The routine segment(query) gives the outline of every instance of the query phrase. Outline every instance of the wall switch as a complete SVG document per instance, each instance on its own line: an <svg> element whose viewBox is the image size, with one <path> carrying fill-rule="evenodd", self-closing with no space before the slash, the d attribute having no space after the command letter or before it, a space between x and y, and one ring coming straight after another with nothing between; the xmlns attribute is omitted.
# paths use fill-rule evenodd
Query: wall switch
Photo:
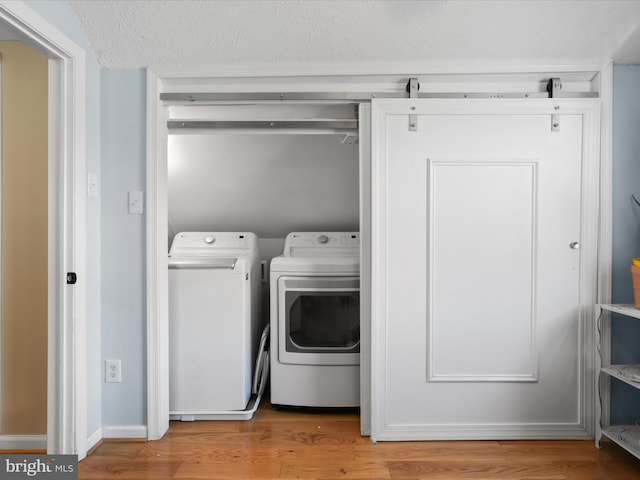
<svg viewBox="0 0 640 480"><path fill-rule="evenodd" d="M105 360L105 383L121 383L122 379L121 378L121 360Z"/></svg>
<svg viewBox="0 0 640 480"><path fill-rule="evenodd" d="M98 179L97 174L93 173L88 173L87 184L87 189L88 197L97 197L98 193Z"/></svg>
<svg viewBox="0 0 640 480"><path fill-rule="evenodd" d="M128 191L128 210L129 214L143 214L143 191Z"/></svg>

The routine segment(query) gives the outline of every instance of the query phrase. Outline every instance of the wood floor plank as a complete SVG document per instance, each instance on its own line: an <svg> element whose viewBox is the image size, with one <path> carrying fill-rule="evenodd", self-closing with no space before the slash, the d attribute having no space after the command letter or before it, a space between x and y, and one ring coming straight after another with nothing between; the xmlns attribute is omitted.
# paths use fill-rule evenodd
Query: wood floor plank
<svg viewBox="0 0 640 480"><path fill-rule="evenodd" d="M216 480L221 479L225 480L236 479L276 479L281 478L281 471L282 467L279 459L272 460L252 461L201 461L183 462L174 475L169 478L178 479L207 479Z"/></svg>
<svg viewBox="0 0 640 480"><path fill-rule="evenodd" d="M177 447L165 444L157 446L153 445L160 442L152 442L151 446L140 453L140 457L156 457L174 459L187 459L192 458L204 461L254 461L268 459L281 459L287 457L312 457L321 451L323 456L344 462L354 462L355 458L352 450L339 447L324 447L320 448L314 445L286 446L275 445L268 442L240 447L232 447L216 446L192 448L186 443Z"/></svg>
<svg viewBox="0 0 640 480"><path fill-rule="evenodd" d="M343 462L329 458L321 459L313 458L292 457L283 460L281 474L279 478L284 479L313 479L318 480L347 479L391 479L389 471L383 462Z"/></svg>
<svg viewBox="0 0 640 480"><path fill-rule="evenodd" d="M79 468L79 478L86 479L98 479L102 480L111 478L135 480L151 478L156 479L169 479L173 478L178 469L184 462L177 460L143 459L123 460L118 458L117 460L99 461L92 461L86 460L80 463Z"/></svg>
<svg viewBox="0 0 640 480"><path fill-rule="evenodd" d="M427 461L388 462L392 480L401 479L458 480L492 480L496 479L505 480L567 480L567 476L555 466L550 464L529 464L525 465L501 464L498 459L491 463L485 462L479 463L473 462Z"/></svg>
<svg viewBox="0 0 640 480"><path fill-rule="evenodd" d="M179 421L171 421L170 424L171 427L168 434L177 436L192 433L197 433L202 432L201 422L189 421L185 422ZM240 431L244 422L217 421L204 422L207 423L207 432L212 433L236 433Z"/></svg>
<svg viewBox="0 0 640 480"><path fill-rule="evenodd" d="M498 456L505 453L496 441L431 441L429 442L381 442L375 445L370 444L354 446L354 452L358 460L384 457L387 461L396 460L427 460L433 458L449 459L453 461L477 459L481 460Z"/></svg>

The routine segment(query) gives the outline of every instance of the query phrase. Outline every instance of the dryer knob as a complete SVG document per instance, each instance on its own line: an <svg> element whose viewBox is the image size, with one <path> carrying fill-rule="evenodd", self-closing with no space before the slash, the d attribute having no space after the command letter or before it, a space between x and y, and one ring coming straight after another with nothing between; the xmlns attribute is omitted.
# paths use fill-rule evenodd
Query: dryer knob
<svg viewBox="0 0 640 480"><path fill-rule="evenodd" d="M206 236L204 239L205 243L209 244L213 244L215 241L215 237L213 236Z"/></svg>
<svg viewBox="0 0 640 480"><path fill-rule="evenodd" d="M320 235L317 240L319 244L325 244L329 242L329 237L325 235Z"/></svg>

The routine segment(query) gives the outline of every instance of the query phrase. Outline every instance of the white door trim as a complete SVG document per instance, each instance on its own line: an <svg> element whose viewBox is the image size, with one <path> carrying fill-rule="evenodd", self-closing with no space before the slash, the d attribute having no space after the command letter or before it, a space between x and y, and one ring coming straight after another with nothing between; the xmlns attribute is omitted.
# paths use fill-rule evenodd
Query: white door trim
<svg viewBox="0 0 640 480"><path fill-rule="evenodd" d="M3 100L2 95L2 57L0 54L0 271L1 273L2 261L2 254L3 250L2 235L3 231L2 226L2 210L3 204L2 200L3 190L2 186L3 174L3 134L2 111ZM2 362L1 358L2 354L2 332L0 328L0 372L2 371ZM0 299L2 298L3 285L2 284L2 276L0 273ZM2 407L2 386L0 381L0 410ZM0 326L2 326L2 302L0 301ZM2 430L2 422L0 417L0 433Z"/></svg>
<svg viewBox="0 0 640 480"><path fill-rule="evenodd" d="M583 148L580 253L580 293L579 304L581 347L580 370L580 417L578 425L427 425L413 424L394 425L387 420L387 359L389 352L387 348L387 275L386 258L387 207L386 170L387 165L385 137L385 116L409 111L407 101L374 101L372 105L372 279L372 440L481 439L504 438L553 438L582 437L593 434L594 422L594 385L592 372L595 352L593 333L593 311L598 299L598 248L600 237L600 110L599 102L594 100L510 100L430 100L428 107L431 114L539 114L551 116L558 111L566 114L583 116Z"/></svg>
<svg viewBox="0 0 640 480"><path fill-rule="evenodd" d="M612 129L613 109L613 63L608 63L600 72L598 76L601 104L600 121L601 129L600 152L601 159L600 164L600 209L601 215L600 222L599 263L598 303L610 303L612 283L612 232L613 228L612 221L613 206L612 202L613 174L613 133Z"/></svg>
<svg viewBox="0 0 640 480"><path fill-rule="evenodd" d="M86 393L86 283L85 152L85 73L85 51L22 2L0 0L0 19L18 31L22 41L49 57L49 283L48 389L47 452L59 454L78 454L80 459L86 456L86 422L87 418ZM76 272L79 282L73 287L65 284L66 272Z"/></svg>
<svg viewBox="0 0 640 480"><path fill-rule="evenodd" d="M154 441L163 437L169 426L169 417L168 308L167 295L158 292L168 292L167 255L168 251L167 196L167 110L158 100L162 81L147 69L147 190L146 194L147 214L147 392L147 438Z"/></svg>
<svg viewBox="0 0 640 480"><path fill-rule="evenodd" d="M362 103L359 108L359 170L360 231L360 273L361 323L360 332L361 336L360 357L360 403L361 431L362 435L370 436L371 429L371 336L371 246L371 142L367 140L371 139L371 105Z"/></svg>

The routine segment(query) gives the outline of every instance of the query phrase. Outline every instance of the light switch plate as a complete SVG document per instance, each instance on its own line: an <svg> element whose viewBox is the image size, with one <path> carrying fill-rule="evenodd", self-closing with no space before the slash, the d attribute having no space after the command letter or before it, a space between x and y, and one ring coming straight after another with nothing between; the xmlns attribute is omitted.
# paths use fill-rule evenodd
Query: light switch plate
<svg viewBox="0 0 640 480"><path fill-rule="evenodd" d="M88 177L87 188L88 197L97 197L98 193L98 181L97 174L93 173L88 173Z"/></svg>
<svg viewBox="0 0 640 480"><path fill-rule="evenodd" d="M143 191L128 191L128 210L129 214L143 214Z"/></svg>

